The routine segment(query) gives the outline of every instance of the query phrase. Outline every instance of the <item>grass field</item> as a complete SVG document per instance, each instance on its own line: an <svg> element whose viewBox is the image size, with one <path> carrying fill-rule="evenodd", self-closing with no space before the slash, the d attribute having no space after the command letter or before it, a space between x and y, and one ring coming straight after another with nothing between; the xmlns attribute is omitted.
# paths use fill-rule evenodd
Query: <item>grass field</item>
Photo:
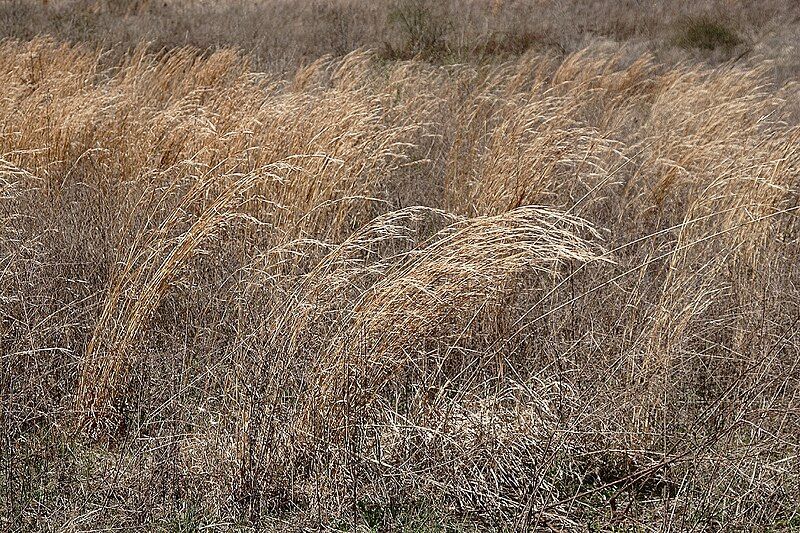
<svg viewBox="0 0 800 533"><path fill-rule="evenodd" d="M494 530L711 531L800 530L800 8L781 2L494 1L160 2L0 1L0 447L0 531L203 530L475 531Z"/></svg>

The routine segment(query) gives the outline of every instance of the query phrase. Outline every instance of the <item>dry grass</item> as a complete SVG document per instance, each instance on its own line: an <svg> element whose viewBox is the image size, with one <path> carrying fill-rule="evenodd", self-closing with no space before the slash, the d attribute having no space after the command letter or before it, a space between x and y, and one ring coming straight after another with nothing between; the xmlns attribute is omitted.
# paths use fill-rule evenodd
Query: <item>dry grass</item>
<svg viewBox="0 0 800 533"><path fill-rule="evenodd" d="M713 0L657 2L634 0L379 0L367 2L356 0L249 0L245 2L206 0L65 0L5 0L0 3L0 36L27 40L46 33L62 41L93 44L102 48L115 47L114 58L146 41L154 51L190 44L201 49L231 47L249 52L258 69L289 74L298 66L328 54L340 57L358 48L370 48L391 59L410 59L418 55L437 62L488 61L518 56L526 51L573 53L600 39L654 51L670 62L687 57L709 59L715 62L747 55L763 55L796 74L799 65L790 50L798 46L797 29L800 16L796 3L779 0Z"/></svg>
<svg viewBox="0 0 800 533"><path fill-rule="evenodd" d="M0 528L14 530L161 529L351 530L606 529L669 530L792 529L800 525L800 206L800 133L795 112L797 89L774 64L750 57L722 64L669 58L662 52L599 41L569 50L518 49L505 60L452 64L437 57L388 62L382 45L296 66L291 58L265 73L253 68L261 59L233 49L119 47L114 50L41 38L0 42ZM617 31L644 23L619 16ZM512 8L500 2L489 9L497 18ZM130 19L162 8L143 4ZM447 33L445 51L456 49Z"/></svg>

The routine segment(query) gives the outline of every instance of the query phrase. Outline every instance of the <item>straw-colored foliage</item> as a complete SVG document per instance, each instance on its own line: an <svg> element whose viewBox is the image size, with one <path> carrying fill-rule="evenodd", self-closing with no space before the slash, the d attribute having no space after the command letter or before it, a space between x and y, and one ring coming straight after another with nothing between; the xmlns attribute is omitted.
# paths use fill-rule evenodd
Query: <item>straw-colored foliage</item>
<svg viewBox="0 0 800 533"><path fill-rule="evenodd" d="M307 528L368 526L378 530L464 524L516 528L727 529L798 525L800 491L800 248L798 218L800 135L786 104L797 87L773 85L770 70L742 62L713 67L696 63L666 64L649 54L592 46L562 57L533 51L502 63L440 65L418 60L392 62L364 50L311 62L288 77L255 73L247 55L227 48L205 53L186 46L155 53L141 46L112 61L92 46L38 39L0 43L0 462L0 527L87 529L118 527Z"/></svg>

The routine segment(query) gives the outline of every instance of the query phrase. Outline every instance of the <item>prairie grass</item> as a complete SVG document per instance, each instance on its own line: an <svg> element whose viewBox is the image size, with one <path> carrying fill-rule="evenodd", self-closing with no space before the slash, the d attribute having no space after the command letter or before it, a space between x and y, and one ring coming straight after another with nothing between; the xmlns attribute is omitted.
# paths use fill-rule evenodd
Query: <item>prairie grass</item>
<svg viewBox="0 0 800 533"><path fill-rule="evenodd" d="M387 60L385 47L361 48L295 65L259 71L257 54L232 48L117 46L35 37L0 41L0 528L14 531L125 528L148 530L405 530L564 529L719 530L790 529L800 523L800 206L800 133L795 112L797 85L784 82L770 63L750 58L720 64L688 58L675 62L656 51L595 41L573 50L523 47L501 61L447 62L415 51L410 59ZM449 28L435 45L454 50ZM129 19L163 8L145 3Z"/></svg>

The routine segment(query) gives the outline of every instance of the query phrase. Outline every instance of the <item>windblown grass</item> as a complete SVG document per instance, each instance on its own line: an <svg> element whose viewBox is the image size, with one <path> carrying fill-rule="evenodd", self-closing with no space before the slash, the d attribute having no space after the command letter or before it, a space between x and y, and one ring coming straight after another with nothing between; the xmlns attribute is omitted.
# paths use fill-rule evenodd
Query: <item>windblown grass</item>
<svg viewBox="0 0 800 533"><path fill-rule="evenodd" d="M593 46L562 57L536 51L497 65L436 65L418 60L391 63L365 50L309 63L286 78L253 72L249 56L224 48L208 54L189 47L154 53L139 45L110 67L102 51L41 39L0 42L0 289L1 514L12 529L130 527L299 528L368 526L379 530L441 526L535 528L746 529L797 524L800 481L798 199L800 133L786 105L795 87L774 85L769 70L736 63L718 67L664 64L653 56Z"/></svg>

